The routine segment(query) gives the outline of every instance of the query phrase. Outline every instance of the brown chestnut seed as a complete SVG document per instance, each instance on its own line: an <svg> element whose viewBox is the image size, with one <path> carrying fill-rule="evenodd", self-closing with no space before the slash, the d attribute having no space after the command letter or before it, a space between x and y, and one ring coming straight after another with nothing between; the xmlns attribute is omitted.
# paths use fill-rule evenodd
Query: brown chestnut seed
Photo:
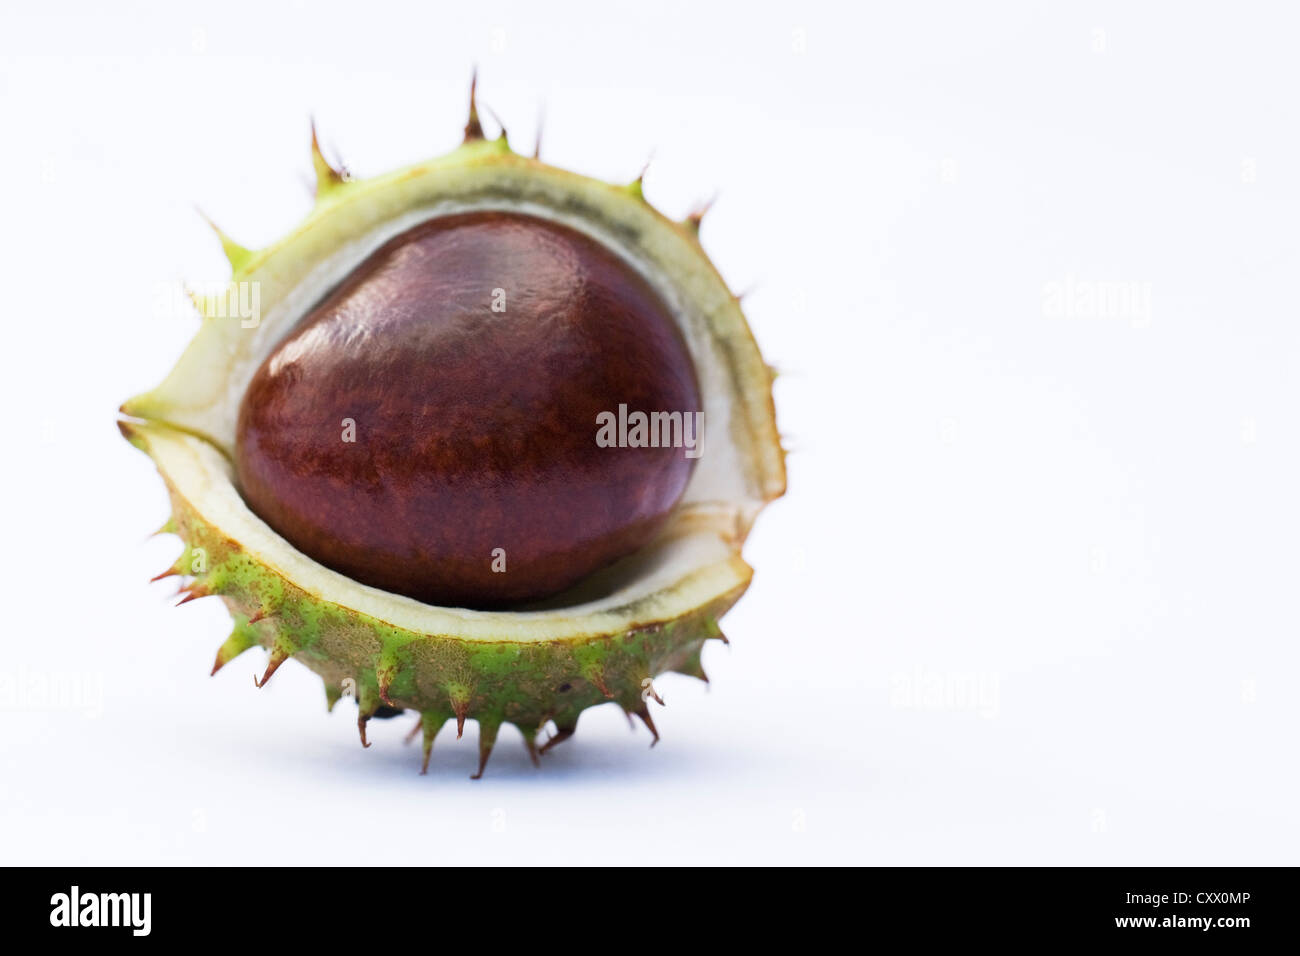
<svg viewBox="0 0 1300 956"><path fill-rule="evenodd" d="M643 277L614 253L582 233L547 220L513 213L476 212L433 219L385 243L296 325L258 369L243 398L238 419L235 464L241 492L253 511L303 553L358 581L439 605L494 609L553 596L647 543L661 529L685 488L695 462L679 447L598 447L598 416L619 408L690 415L702 408L693 361L671 313Z"/></svg>

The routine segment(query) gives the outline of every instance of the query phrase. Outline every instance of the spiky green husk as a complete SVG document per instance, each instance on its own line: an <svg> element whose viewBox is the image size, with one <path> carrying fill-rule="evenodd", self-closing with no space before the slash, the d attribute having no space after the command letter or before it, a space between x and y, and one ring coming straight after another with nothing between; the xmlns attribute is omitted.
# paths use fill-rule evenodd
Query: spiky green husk
<svg viewBox="0 0 1300 956"><path fill-rule="evenodd" d="M222 598L235 621L232 633L218 650L212 674L255 645L267 649L270 658L257 686L264 686L284 661L293 657L323 678L329 708L345 695L356 698L361 743L367 747L366 723L382 706L419 712L424 739L424 770L436 735L448 720L456 720L458 738L470 718L479 724L480 776L502 723L517 725L533 758L537 756L536 738L549 721L559 731L547 747L572 735L582 710L612 701L629 714L636 714L659 739L646 701L657 699L652 679L669 671L707 680L699 659L705 640L725 640L717 620L744 593L744 584L682 618L583 640L532 642L466 640L446 635L414 633L307 592L248 555L240 545L213 526L167 481L173 516L161 530L179 535L185 546L177 561L157 577L179 576L186 580L183 603L210 595ZM150 450L142 432L128 423L119 423L124 435L143 451Z"/></svg>
<svg viewBox="0 0 1300 956"><path fill-rule="evenodd" d="M464 145L445 157L372 180L355 181L325 160L312 127L312 161L316 176L316 205L305 223L275 246L253 252L215 228L233 271L230 289L248 279L260 284L271 312L338 247L358 240L387 219L443 201L467 201L482 194L515 204L546 203L604 224L610 233L641 246L658 268L680 280L701 320L706 322L739 404L730 435L744 450L737 463L746 473L728 487L738 499L725 508L709 498L681 510L676 525L684 533L708 529L732 549L732 556L703 570L684 568L666 603L649 596L575 620L539 624L520 641L518 622L415 613L406 599L359 594L359 586L308 562L280 560L294 551L279 538L268 550L267 529L251 516L222 531L231 511L215 508L203 481L230 483L211 462L181 481L160 450L182 435L229 458L229 421L203 414L225 395L239 346L224 319L232 315L221 295L196 298L205 326L163 386L122 406L135 422L118 422L125 437L155 460L168 488L174 514L162 530L180 535L186 550L160 577L183 576L185 601L215 595L227 603L235 628L219 650L212 673L255 645L270 652L259 688L292 656L322 677L330 709L344 696L355 697L362 744L370 717L407 709L419 712L425 770L437 732L454 718L459 737L468 718L479 725L480 776L502 723L515 723L535 760L538 734L550 722L557 730L540 752L572 736L582 710L610 701L641 718L658 741L647 701L657 700L652 679L668 670L707 680L699 660L704 641L723 638L717 620L745 591L751 573L739 549L758 509L785 491L785 473L771 399L771 369L763 364L738 305L697 242L703 206L679 223L666 219L645 201L641 177L624 187L597 183L513 153L505 136L485 141L472 93Z"/></svg>

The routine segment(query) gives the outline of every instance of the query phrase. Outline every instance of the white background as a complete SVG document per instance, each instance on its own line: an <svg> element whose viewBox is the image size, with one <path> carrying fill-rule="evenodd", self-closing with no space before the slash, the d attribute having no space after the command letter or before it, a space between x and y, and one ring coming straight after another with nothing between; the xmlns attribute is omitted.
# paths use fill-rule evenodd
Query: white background
<svg viewBox="0 0 1300 956"><path fill-rule="evenodd" d="M965 4L548 4L87 4L7 4L0 16L0 287L4 295L3 626L0 639L0 860L7 863L652 864L712 862L1296 864L1297 582L1300 578L1297 295L1300 128L1294 17L1283 5ZM577 735L533 770L513 729L504 731L484 780L472 783L476 733L440 737L429 777L402 739L411 719L372 723L373 749L359 748L348 702L326 717L319 679L292 663L256 692L261 651L206 677L229 622L216 599L170 608L171 583L145 583L175 557L177 540L145 536L165 518L165 492L149 461L117 436L115 407L162 378L198 323L159 292L224 277L224 260L196 205L250 247L272 242L310 209L307 117L357 174L373 174L450 149L458 142L472 64L479 64L481 96L526 150L545 105L544 159L607 179L630 181L653 151L646 195L672 216L718 191L702 240L745 305L764 355L779 368L778 417L791 447L789 495L766 511L747 547L755 584L724 623L734 644L705 651L713 687L668 675L657 749L611 705L585 714ZM1077 289L1138 288L1151 303L1113 316L1055 309L1052 293L1070 279ZM61 681L83 689L71 706L43 699L41 688Z"/></svg>

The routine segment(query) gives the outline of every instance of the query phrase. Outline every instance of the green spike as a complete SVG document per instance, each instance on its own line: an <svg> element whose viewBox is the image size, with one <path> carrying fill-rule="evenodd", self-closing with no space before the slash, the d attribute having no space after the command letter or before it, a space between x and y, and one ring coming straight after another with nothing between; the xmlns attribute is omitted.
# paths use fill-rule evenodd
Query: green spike
<svg viewBox="0 0 1300 956"><path fill-rule="evenodd" d="M254 682L258 688L264 687L282 664L291 657L297 648L281 634L276 639L270 650L267 667L260 681L255 677Z"/></svg>
<svg viewBox="0 0 1300 956"><path fill-rule="evenodd" d="M536 743L536 739L538 732L538 728L532 728L520 724L516 724L521 732L525 746L532 763L536 768L540 766L539 750Z"/></svg>
<svg viewBox="0 0 1300 956"><path fill-rule="evenodd" d="M698 237L703 219L710 209L716 200L716 196L707 201L699 204L692 210L682 222L682 226L694 236Z"/></svg>
<svg viewBox="0 0 1300 956"><path fill-rule="evenodd" d="M512 152L509 145L508 134L505 125L495 113L490 108L485 106L484 108L498 125L500 132L493 142L499 152Z"/></svg>
<svg viewBox="0 0 1300 956"><path fill-rule="evenodd" d="M659 742L660 738L656 727L646 704L643 700L638 706L628 711L629 714L634 714L642 721L654 737L650 745L652 749Z"/></svg>
<svg viewBox="0 0 1300 956"><path fill-rule="evenodd" d="M450 704L457 722L457 740L463 736L464 723L468 713L468 709L471 697L470 689L466 685L458 683L449 683L446 687Z"/></svg>
<svg viewBox="0 0 1300 956"><path fill-rule="evenodd" d="M633 198L645 202L644 189L644 178L649 169L651 160L647 159L638 176L630 183L623 187L624 191Z"/></svg>
<svg viewBox="0 0 1300 956"><path fill-rule="evenodd" d="M706 639L716 639L720 640L725 644L730 644L730 642L721 629L716 618L709 618L704 623L704 630L706 635Z"/></svg>
<svg viewBox="0 0 1300 956"><path fill-rule="evenodd" d="M336 169L326 160L320 147L314 120L311 123L311 139L312 161L316 179L316 199L319 201L343 185L345 181L342 173Z"/></svg>
<svg viewBox="0 0 1300 956"><path fill-rule="evenodd" d="M476 140L480 140L484 138L482 126L478 114L476 99L477 77L477 69L472 72L468 119L464 131L463 142L467 143Z"/></svg>
<svg viewBox="0 0 1300 956"><path fill-rule="evenodd" d="M681 663L671 669L675 672L692 677L694 677L708 684L709 680L702 666L701 657L701 647L696 647Z"/></svg>
<svg viewBox="0 0 1300 956"><path fill-rule="evenodd" d="M448 719L452 716L450 712L429 710L421 712L421 727L423 731L422 752L422 765L420 773L423 775L427 773L432 748L436 737Z"/></svg>
<svg viewBox="0 0 1300 956"><path fill-rule="evenodd" d="M241 654L259 643L257 632L247 621L243 616L237 616L234 630L218 650L211 675L215 675L222 667Z"/></svg>
<svg viewBox="0 0 1300 956"><path fill-rule="evenodd" d="M481 779L487 762L490 756L496 740L501 720L485 717L479 717L479 762L477 772L470 777L475 780Z"/></svg>
<svg viewBox="0 0 1300 956"><path fill-rule="evenodd" d="M188 549L182 551L181 555L169 566L163 571L151 578L151 583L170 577L177 576L187 576L189 573L189 562L186 560L189 553Z"/></svg>
<svg viewBox="0 0 1300 956"><path fill-rule="evenodd" d="M358 712L357 724L361 742L363 747L368 749L371 745L366 736L366 724L371 717L378 709L381 702L377 688L372 683L360 682L357 688Z"/></svg>
<svg viewBox="0 0 1300 956"><path fill-rule="evenodd" d="M200 210L200 214L216 234L220 241L225 255L231 266L233 273L239 274L256 253L249 249L236 242L227 234L210 218Z"/></svg>

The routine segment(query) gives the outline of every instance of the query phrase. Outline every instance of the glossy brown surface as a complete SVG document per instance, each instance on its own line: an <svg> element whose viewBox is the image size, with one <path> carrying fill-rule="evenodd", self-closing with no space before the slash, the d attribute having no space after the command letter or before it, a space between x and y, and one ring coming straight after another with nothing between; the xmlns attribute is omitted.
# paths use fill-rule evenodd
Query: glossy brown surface
<svg viewBox="0 0 1300 956"><path fill-rule="evenodd" d="M358 581L441 605L492 608L551 596L648 542L685 489L693 463L680 448L597 447L597 416L624 403L632 410L692 413L701 408L694 368L678 328L660 298L636 272L593 240L566 227L518 214L481 212L434 219L388 242L300 322L257 371L243 400L238 421L236 467L241 491L251 508L302 552ZM506 571L493 571L495 549L504 549ZM345 441L346 420L355 422L355 441Z"/></svg>

